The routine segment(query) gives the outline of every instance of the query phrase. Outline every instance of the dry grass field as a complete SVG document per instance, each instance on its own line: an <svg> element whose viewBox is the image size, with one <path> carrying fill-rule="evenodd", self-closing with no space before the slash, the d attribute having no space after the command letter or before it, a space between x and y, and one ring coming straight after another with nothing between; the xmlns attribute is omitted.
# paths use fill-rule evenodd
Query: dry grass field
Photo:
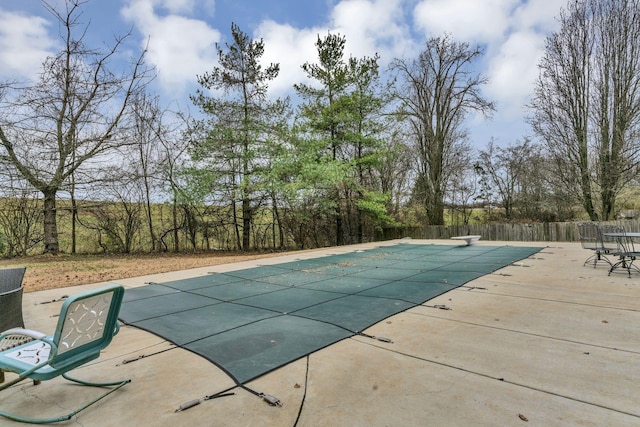
<svg viewBox="0 0 640 427"><path fill-rule="evenodd" d="M108 281L151 274L245 261L282 255L282 252L274 253L241 253L217 252L198 254L149 254L127 255L43 255L24 258L4 259L0 260L0 268L15 266L27 266L24 282L25 292L29 292Z"/></svg>

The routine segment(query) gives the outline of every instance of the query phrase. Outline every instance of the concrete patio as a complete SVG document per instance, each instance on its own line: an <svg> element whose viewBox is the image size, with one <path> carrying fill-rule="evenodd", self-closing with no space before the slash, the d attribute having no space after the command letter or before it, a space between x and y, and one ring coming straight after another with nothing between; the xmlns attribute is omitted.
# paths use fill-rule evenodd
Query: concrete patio
<svg viewBox="0 0 640 427"><path fill-rule="evenodd" d="M626 271L608 276L606 266L582 266L590 254L577 243L515 243L479 241L480 245L515 245L544 247L539 253L374 325L366 333L392 339L390 344L363 337L348 338L246 384L252 390L278 397L283 407L271 406L251 392L237 387L234 395L210 400L178 413L174 411L184 403L234 387L234 382L212 363L146 332L125 325L97 361L74 372L76 377L99 380L131 378L132 382L70 420L56 425L111 426L303 426L526 426L640 426L640 342L637 331L640 324L640 275L627 276ZM0 409L30 416L51 416L80 405L101 391L82 388L57 378L37 386L25 381L1 393ZM127 288L217 272L352 251L399 243L394 241L302 252L258 261L173 272L118 281ZM54 330L61 296L104 285L90 285L25 294L23 305L26 327L48 333ZM458 244L451 241L410 241L416 244ZM0 426L23 425L1 418Z"/></svg>

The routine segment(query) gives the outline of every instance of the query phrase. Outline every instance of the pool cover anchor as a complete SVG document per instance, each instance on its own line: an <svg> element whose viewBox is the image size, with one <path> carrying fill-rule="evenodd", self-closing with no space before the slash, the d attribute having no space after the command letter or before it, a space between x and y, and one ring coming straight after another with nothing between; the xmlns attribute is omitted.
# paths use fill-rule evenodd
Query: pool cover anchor
<svg viewBox="0 0 640 427"><path fill-rule="evenodd" d="M222 397L235 395L235 392L228 392L230 389L211 395L207 395L201 398L186 402L180 405L174 412L175 413L181 412L191 408L200 404L203 402L214 399Z"/></svg>
<svg viewBox="0 0 640 427"><path fill-rule="evenodd" d="M452 309L444 304L440 304L432 305L422 304L423 307L432 308L443 310L452 310Z"/></svg>
<svg viewBox="0 0 640 427"><path fill-rule="evenodd" d="M68 295L64 295L60 297L61 298L50 300L45 301L38 303L42 305L43 304L55 303L56 302L65 301L68 297Z"/></svg>
<svg viewBox="0 0 640 427"><path fill-rule="evenodd" d="M196 399L180 404L173 412L176 413L184 411L200 404L206 401L222 397L236 395L232 390L239 387L245 390L267 402L270 406L281 407L284 405L277 397L253 390L242 384L237 384L237 385L227 389L211 395L206 395L202 398Z"/></svg>
<svg viewBox="0 0 640 427"><path fill-rule="evenodd" d="M260 397L271 406L282 407L283 405L281 401L277 398L274 396L262 393L261 393L257 395Z"/></svg>
<svg viewBox="0 0 640 427"><path fill-rule="evenodd" d="M486 290L488 289L484 287L474 286L464 286L464 285L460 287L462 288L466 288L468 291L475 290Z"/></svg>
<svg viewBox="0 0 640 427"><path fill-rule="evenodd" d="M142 354L128 358L124 359L121 363L115 365L119 366L137 361L145 358L163 353L174 349L179 348L180 347L174 345L168 348L162 350L147 354Z"/></svg>
<svg viewBox="0 0 640 427"><path fill-rule="evenodd" d="M283 403L276 397L265 393L256 391L250 388L243 384L239 384L238 386L243 389L260 398L270 405L277 407L282 407Z"/></svg>
<svg viewBox="0 0 640 427"><path fill-rule="evenodd" d="M379 337L367 334L361 332L357 332L356 335L357 335L372 339L387 343L393 343L393 341L389 338L383 337Z"/></svg>

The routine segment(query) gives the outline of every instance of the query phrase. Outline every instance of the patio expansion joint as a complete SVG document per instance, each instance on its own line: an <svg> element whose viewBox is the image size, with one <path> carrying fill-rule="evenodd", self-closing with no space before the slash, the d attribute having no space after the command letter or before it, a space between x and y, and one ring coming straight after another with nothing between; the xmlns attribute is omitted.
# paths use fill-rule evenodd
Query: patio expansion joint
<svg viewBox="0 0 640 427"><path fill-rule="evenodd" d="M579 306L599 308L619 311L640 312L640 309L627 308L607 306L605 305L592 304L560 299L553 299L538 297L515 295L506 294L497 292L491 292L485 287L478 287L466 288L462 286L451 291L468 291L481 290L483 294L499 296L510 298L526 299L557 303L562 304L578 305Z"/></svg>
<svg viewBox="0 0 640 427"><path fill-rule="evenodd" d="M448 368L496 381L507 384L545 394L591 406L611 411L636 418L640 419L640 413L634 413L614 408L604 405L577 398L547 390L541 388L495 376L440 361L435 360L422 357L379 345L375 342L357 341L363 344L367 345L399 355Z"/></svg>
<svg viewBox="0 0 640 427"><path fill-rule="evenodd" d="M515 329L489 325L455 319L446 318L428 314L418 313L409 310L407 313L413 315L432 318L469 325L489 329L496 330L545 339L562 342L609 350L632 354L640 355L640 351L631 350L601 345L574 340L529 332Z"/></svg>

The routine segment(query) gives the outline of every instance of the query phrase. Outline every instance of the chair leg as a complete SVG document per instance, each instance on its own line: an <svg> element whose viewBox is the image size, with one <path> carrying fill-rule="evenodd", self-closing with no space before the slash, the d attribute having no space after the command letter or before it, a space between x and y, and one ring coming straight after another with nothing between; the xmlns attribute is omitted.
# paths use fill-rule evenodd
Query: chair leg
<svg viewBox="0 0 640 427"><path fill-rule="evenodd" d="M593 261L594 269L596 266L597 262L597 258L596 254L594 254L589 257L584 261L583 266L587 265L587 263L591 263L592 259Z"/></svg>
<svg viewBox="0 0 640 427"><path fill-rule="evenodd" d="M625 257L621 255L619 259L616 263L612 264L609 270L608 275L610 276L612 272L618 268L619 266L625 269L629 268Z"/></svg>
<svg viewBox="0 0 640 427"><path fill-rule="evenodd" d="M608 258L602 252L598 251L595 252L597 253L595 253L588 258L587 258L583 264L583 266L586 265L592 261L593 261L593 267L596 268L599 261L603 261L607 263L607 264L611 266L612 264Z"/></svg>
<svg viewBox="0 0 640 427"><path fill-rule="evenodd" d="M114 382L106 382L102 383L85 381L76 379L69 377L65 374L61 375L66 379L83 385L97 387L113 387L88 403L69 413L61 416L41 419L37 418L26 417L6 412L0 410L0 416L16 421L21 422L39 424L46 424L69 420L74 416L85 409L129 383L132 381L130 379Z"/></svg>
<svg viewBox="0 0 640 427"><path fill-rule="evenodd" d="M5 382L5 375L4 370L0 369L0 384ZM36 385L38 385L42 382L39 380L33 380L33 384Z"/></svg>
<svg viewBox="0 0 640 427"><path fill-rule="evenodd" d="M640 268L634 264L634 263L636 259L635 257L632 257L630 261L626 266L628 272L628 276L631 277L631 270L632 268L637 271L640 272Z"/></svg>

